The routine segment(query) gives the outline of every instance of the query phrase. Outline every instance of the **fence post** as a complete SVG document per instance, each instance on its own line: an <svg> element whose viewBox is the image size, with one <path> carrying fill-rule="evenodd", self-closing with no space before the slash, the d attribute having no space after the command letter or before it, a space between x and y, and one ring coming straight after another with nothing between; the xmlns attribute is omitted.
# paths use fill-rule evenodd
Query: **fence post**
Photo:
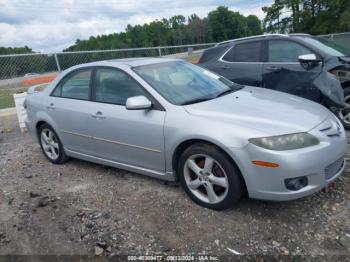
<svg viewBox="0 0 350 262"><path fill-rule="evenodd" d="M194 55L193 54L193 47L189 47L188 50L188 56Z"/></svg>
<svg viewBox="0 0 350 262"><path fill-rule="evenodd" d="M161 47L158 47L158 55L161 57L162 56Z"/></svg>
<svg viewBox="0 0 350 262"><path fill-rule="evenodd" d="M58 58L57 53L55 53L54 56L57 68L60 73L61 69Z"/></svg>

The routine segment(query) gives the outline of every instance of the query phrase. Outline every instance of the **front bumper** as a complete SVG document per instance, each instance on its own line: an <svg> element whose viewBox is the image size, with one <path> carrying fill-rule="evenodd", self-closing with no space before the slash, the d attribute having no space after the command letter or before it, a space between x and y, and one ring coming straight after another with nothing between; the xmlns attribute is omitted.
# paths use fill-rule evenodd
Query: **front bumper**
<svg viewBox="0 0 350 262"><path fill-rule="evenodd" d="M258 147L252 144L248 144L247 146L241 149L231 149L232 156L236 161L240 169L245 180L249 196L252 198L276 201L292 200L306 196L318 191L337 178L343 171L345 167L345 159L347 148L346 134L342 127L341 132L338 136L329 136L321 130L323 129L319 127L308 132L317 137L320 141L319 145L301 149L285 151L273 151ZM285 184L285 179L292 178L301 177L303 176L307 177L308 185L296 191L288 190ZM253 165L250 161L257 160L280 164L278 168L270 168ZM329 118L333 119L333 115Z"/></svg>

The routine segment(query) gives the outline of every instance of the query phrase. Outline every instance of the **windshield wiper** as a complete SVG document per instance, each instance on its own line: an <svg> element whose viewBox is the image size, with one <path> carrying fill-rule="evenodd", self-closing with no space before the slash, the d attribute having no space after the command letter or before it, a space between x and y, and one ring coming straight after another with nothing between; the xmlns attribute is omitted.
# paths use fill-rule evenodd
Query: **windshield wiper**
<svg viewBox="0 0 350 262"><path fill-rule="evenodd" d="M233 92L237 90L234 90L230 88L230 89L224 91L215 96L215 98L220 97Z"/></svg>
<svg viewBox="0 0 350 262"><path fill-rule="evenodd" d="M231 86L230 87L230 88L214 96L197 98L187 101L181 104L182 105L187 105L202 102L214 99L225 95L239 90L245 87L242 85L235 84Z"/></svg>
<svg viewBox="0 0 350 262"><path fill-rule="evenodd" d="M228 94L239 90L243 88L245 86L241 85L233 84L235 85L230 86L230 88L229 89L222 92L215 96L215 98L223 96Z"/></svg>
<svg viewBox="0 0 350 262"><path fill-rule="evenodd" d="M205 98L201 97L203 98L197 98L190 100L187 101L181 104L182 105L187 105L206 101L213 99L213 97L203 97Z"/></svg>

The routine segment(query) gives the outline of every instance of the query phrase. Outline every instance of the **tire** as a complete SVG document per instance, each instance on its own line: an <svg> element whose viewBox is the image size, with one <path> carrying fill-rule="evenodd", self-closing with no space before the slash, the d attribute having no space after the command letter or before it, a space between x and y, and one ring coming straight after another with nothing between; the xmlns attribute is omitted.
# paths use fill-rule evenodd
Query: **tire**
<svg viewBox="0 0 350 262"><path fill-rule="evenodd" d="M58 136L52 127L47 124L44 124L39 127L38 133L38 137L41 148L45 156L51 163L56 164L62 164L66 162L69 158L66 155L64 151L63 146Z"/></svg>
<svg viewBox="0 0 350 262"><path fill-rule="evenodd" d="M241 174L238 168L227 155L215 146L207 144L194 144L185 150L180 157L177 168L179 180L183 188L192 201L203 207L215 210L221 210L229 208L239 201L244 191L244 186Z"/></svg>
<svg viewBox="0 0 350 262"><path fill-rule="evenodd" d="M342 110L339 110L337 115L346 130L350 130L350 108L346 108ZM344 93L345 103L350 106L350 87L348 87L344 89Z"/></svg>

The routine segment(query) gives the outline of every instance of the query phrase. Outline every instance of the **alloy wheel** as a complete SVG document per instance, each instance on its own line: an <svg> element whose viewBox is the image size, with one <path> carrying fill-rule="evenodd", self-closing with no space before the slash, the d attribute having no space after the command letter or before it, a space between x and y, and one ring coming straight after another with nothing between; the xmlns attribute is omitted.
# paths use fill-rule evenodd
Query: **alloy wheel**
<svg viewBox="0 0 350 262"><path fill-rule="evenodd" d="M55 134L50 129L44 128L41 133L41 142L43 150L47 157L51 159L51 160L55 160L58 159L59 155L59 143L57 138Z"/></svg>
<svg viewBox="0 0 350 262"><path fill-rule="evenodd" d="M227 196L228 190L229 185L227 175L225 171L220 164L220 163L213 158L207 155L202 154L198 154L189 157L186 162L184 168L184 176L186 184L191 192L199 199L204 202L212 204L218 203L222 201Z"/></svg>
<svg viewBox="0 0 350 262"><path fill-rule="evenodd" d="M340 110L338 114L339 114L339 118L345 123L350 125L350 96L346 96L344 100L347 106L347 107L343 108L345 109Z"/></svg>

